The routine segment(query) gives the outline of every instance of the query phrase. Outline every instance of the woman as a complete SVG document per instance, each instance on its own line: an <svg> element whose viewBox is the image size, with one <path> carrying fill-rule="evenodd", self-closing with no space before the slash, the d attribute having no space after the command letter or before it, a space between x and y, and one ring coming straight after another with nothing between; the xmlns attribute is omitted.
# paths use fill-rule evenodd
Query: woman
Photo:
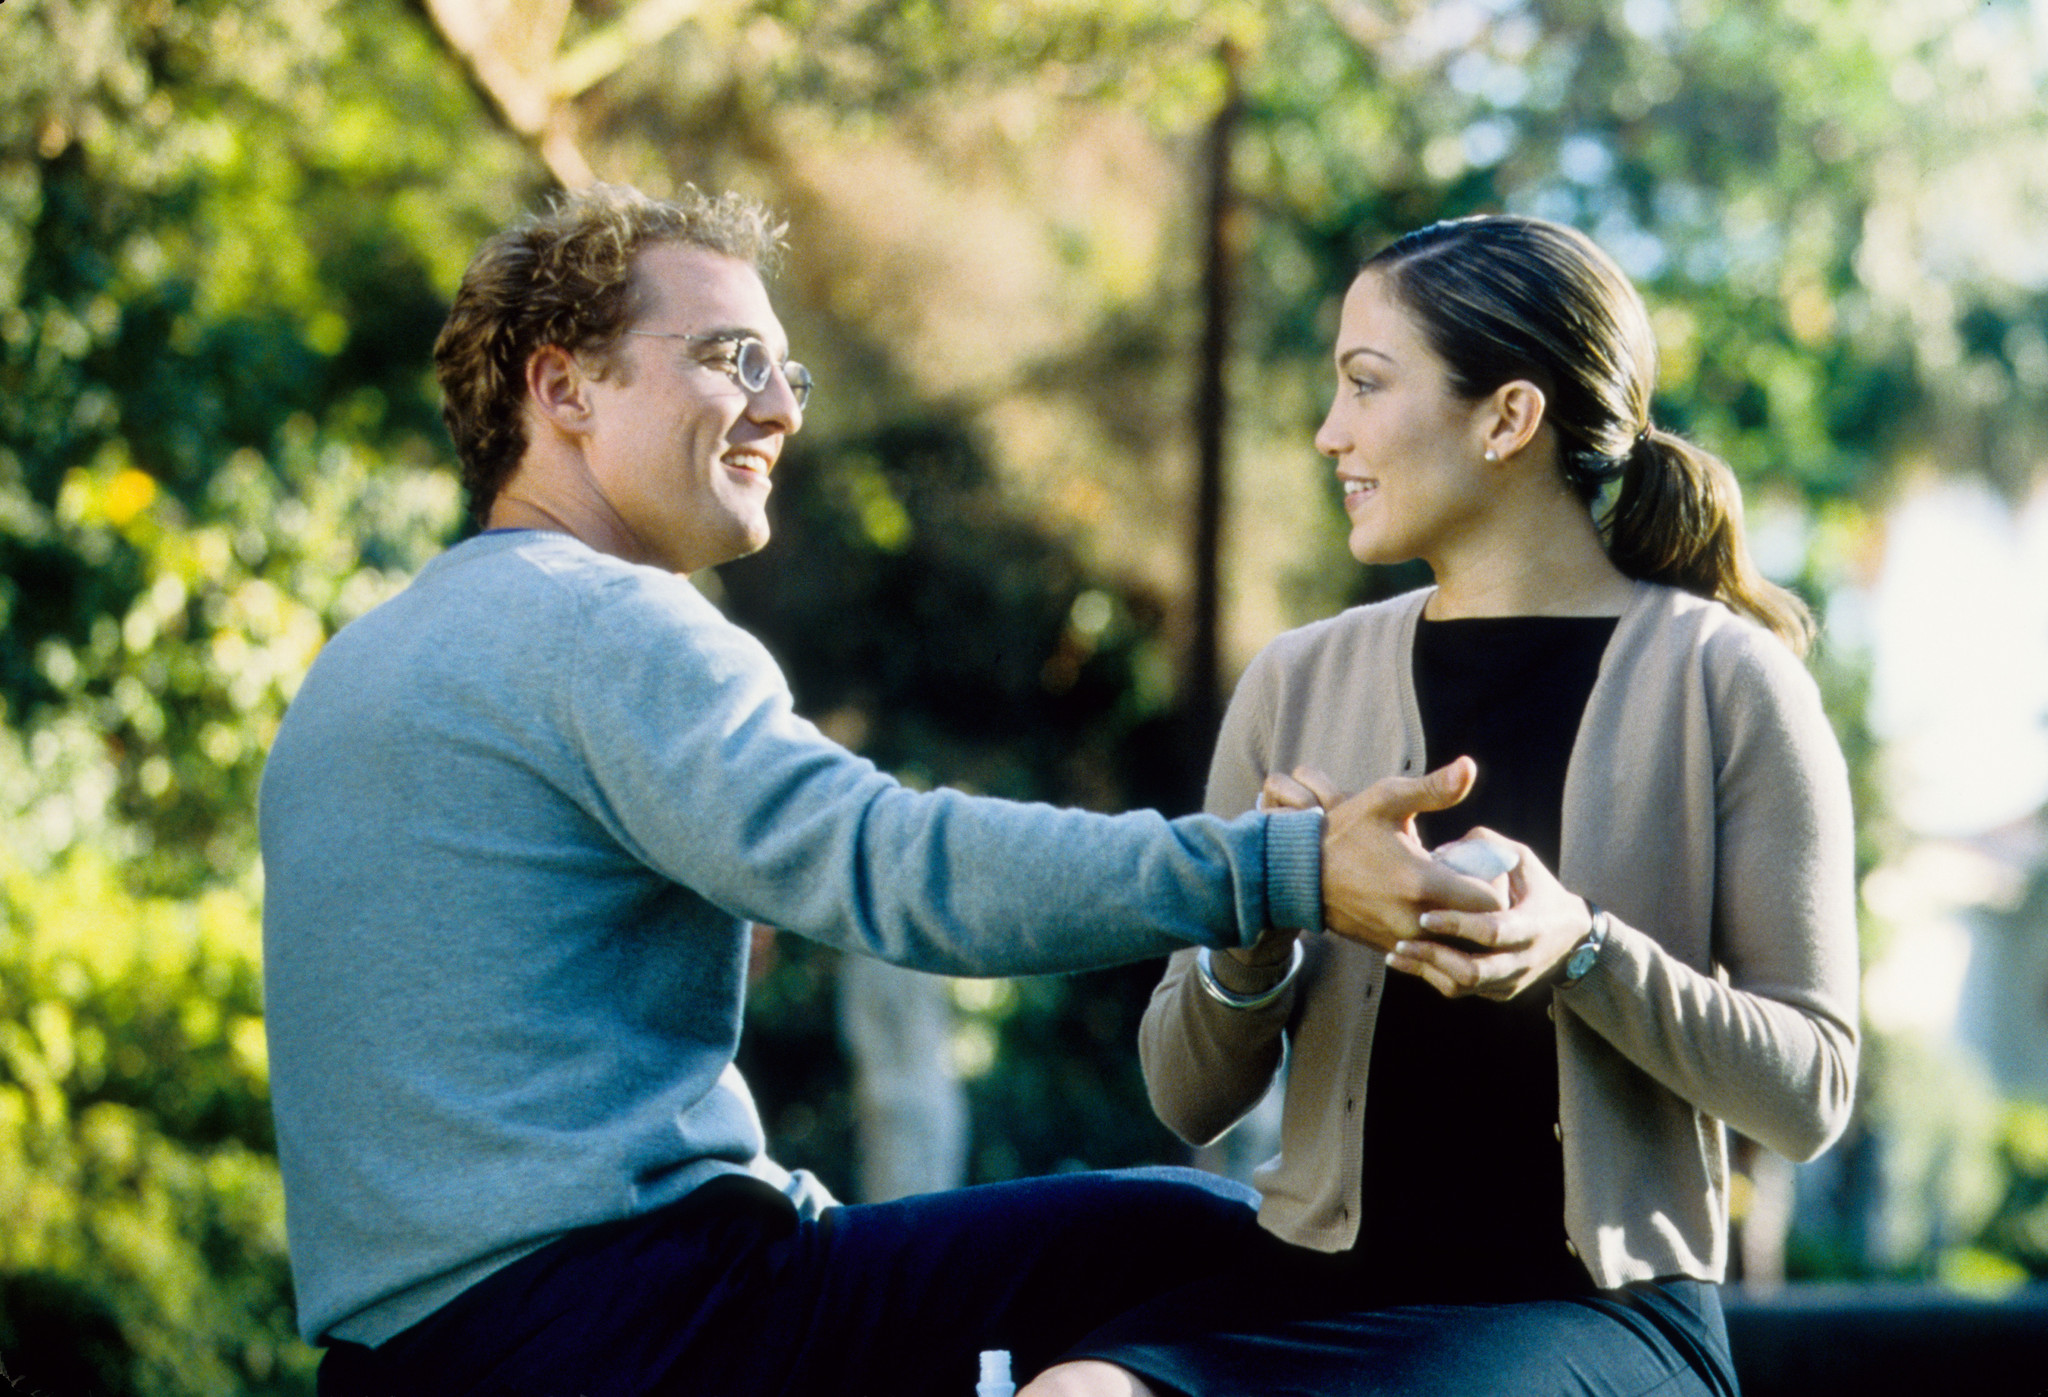
<svg viewBox="0 0 2048 1397"><path fill-rule="evenodd" d="M1650 423L1655 347L1643 302L1609 258L1573 230L1529 218L1484 217L1434 224L1369 259L1346 295L1335 353L1338 392L1315 441L1342 481L1353 555L1366 564L1426 560L1436 585L1284 634L1256 659L1233 698L1211 769L1209 808L1230 815L1264 798L1290 803L1431 773L1451 795L1418 814L1402 838L1439 851L1474 827L1512 862L1500 912L1427 911L1372 946L1278 934L1235 954L1175 956L1145 1016L1140 1046L1156 1111L1188 1141L1212 1140L1254 1106L1288 1062L1281 1154L1257 1174L1271 1258L1253 1273L1191 1287L1124 1318L1026 1393L1729 1393L1736 1388L1716 1292L1729 1246L1725 1124L1801 1160L1837 1138L1851 1109L1857 1051L1851 821L1843 763L1799 654L1811 634L1805 607L1757 574L1742 545L1739 494L1726 465ZM1593 505L1611 481L1619 487L1600 521Z"/></svg>

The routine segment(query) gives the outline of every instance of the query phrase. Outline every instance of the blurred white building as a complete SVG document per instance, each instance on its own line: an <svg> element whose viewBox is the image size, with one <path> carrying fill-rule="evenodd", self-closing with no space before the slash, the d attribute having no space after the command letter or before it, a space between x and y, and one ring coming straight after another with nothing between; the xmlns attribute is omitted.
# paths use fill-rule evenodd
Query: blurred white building
<svg viewBox="0 0 2048 1397"><path fill-rule="evenodd" d="M1861 893L1876 935L1876 953L1865 969L1863 1011L1869 1030L1861 1134L1799 1174L1800 1212L1812 1204L1862 1234L1857 1249L1879 1264L1912 1266L1968 1243L1998 1204L2006 1181L1998 1157L2002 1098L2048 1099L2048 703L2048 487L2017 509L1978 483L1941 478L1910 489L1888 518L1881 567L1868 592L1843 594L1829 612L1837 643L1866 644L1871 664L1869 724L1880 745L1884 796L1897 836L1886 862L1868 874Z"/></svg>
<svg viewBox="0 0 2048 1397"><path fill-rule="evenodd" d="M1971 1049L2004 1091L2048 1099L2048 926L2029 913L2028 895L2048 852L2048 620L2048 487L2016 511L1981 484L1947 479L1910 492L1889 520L1881 574L1868 600L1867 636L1873 661L1869 724L1883 745L1884 777L1892 813L1914 839L1901 856L1871 874L1864 889L1867 905L1890 933L1883 957L1866 969L1866 1015L1877 1030L1951 1039Z"/></svg>

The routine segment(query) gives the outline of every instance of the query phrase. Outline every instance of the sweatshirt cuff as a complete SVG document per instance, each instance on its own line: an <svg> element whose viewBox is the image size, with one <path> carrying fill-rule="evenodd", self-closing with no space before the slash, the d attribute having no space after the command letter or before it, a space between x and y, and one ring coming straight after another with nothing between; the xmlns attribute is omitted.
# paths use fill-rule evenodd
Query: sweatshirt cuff
<svg viewBox="0 0 2048 1397"><path fill-rule="evenodd" d="M1273 928L1314 931L1322 929L1321 849L1323 814L1321 809L1271 812L1265 822L1265 863L1267 922ZM1246 944L1256 939L1262 929L1248 929Z"/></svg>

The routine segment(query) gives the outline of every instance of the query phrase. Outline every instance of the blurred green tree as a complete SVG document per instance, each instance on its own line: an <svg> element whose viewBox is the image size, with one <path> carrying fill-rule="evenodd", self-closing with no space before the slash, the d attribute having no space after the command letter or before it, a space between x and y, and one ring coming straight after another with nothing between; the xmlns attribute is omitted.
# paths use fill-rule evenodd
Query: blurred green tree
<svg viewBox="0 0 2048 1397"><path fill-rule="evenodd" d="M460 260L541 178L524 147L483 130L476 98L418 20L395 4L55 1L0 11L0 773L0 1191L11 1221L0 1237L0 1362L40 1390L150 1394L306 1391L312 1354L294 1337L262 1037L253 802L264 750L298 678L329 632L398 586L459 523L424 362Z"/></svg>

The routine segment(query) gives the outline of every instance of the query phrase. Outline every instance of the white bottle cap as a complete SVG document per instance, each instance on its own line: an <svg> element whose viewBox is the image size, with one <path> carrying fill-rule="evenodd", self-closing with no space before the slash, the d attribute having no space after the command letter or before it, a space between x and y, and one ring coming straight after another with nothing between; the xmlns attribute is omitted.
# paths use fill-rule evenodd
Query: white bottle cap
<svg viewBox="0 0 2048 1397"><path fill-rule="evenodd" d="M980 1379L977 1385L977 1397L1013 1397L1015 1389L1011 1373L1011 1356L1008 1350L980 1351Z"/></svg>

